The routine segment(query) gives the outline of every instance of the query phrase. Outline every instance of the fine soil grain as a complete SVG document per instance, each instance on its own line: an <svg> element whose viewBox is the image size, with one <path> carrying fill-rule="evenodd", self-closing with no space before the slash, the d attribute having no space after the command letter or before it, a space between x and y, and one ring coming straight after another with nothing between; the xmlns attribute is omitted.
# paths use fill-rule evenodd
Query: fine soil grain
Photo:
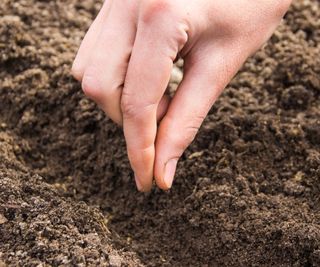
<svg viewBox="0 0 320 267"><path fill-rule="evenodd" d="M87 0L1 0L0 5L0 266L320 266L320 19L320 3L316 0L298 0L293 3L282 24L267 44L256 55L249 59L210 111L197 137L181 158L173 187L168 193L155 188L148 194L137 193L133 177L128 161L122 130L113 124L93 102L85 98L78 83L71 77L70 68L81 39L101 6L101 1ZM170 88L176 88L177 80L173 79ZM179 70L175 69L175 77L180 76Z"/></svg>

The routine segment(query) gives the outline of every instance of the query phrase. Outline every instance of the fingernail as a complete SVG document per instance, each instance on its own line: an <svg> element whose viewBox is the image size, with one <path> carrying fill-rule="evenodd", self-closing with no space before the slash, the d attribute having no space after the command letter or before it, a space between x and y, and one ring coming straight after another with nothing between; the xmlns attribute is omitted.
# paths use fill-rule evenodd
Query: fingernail
<svg viewBox="0 0 320 267"><path fill-rule="evenodd" d="M136 184L138 191L142 191L142 187L141 183L139 179L136 175L137 174L134 175Z"/></svg>
<svg viewBox="0 0 320 267"><path fill-rule="evenodd" d="M166 163L165 167L164 182L168 189L171 188L173 181L175 173L178 160L176 159L171 159Z"/></svg>

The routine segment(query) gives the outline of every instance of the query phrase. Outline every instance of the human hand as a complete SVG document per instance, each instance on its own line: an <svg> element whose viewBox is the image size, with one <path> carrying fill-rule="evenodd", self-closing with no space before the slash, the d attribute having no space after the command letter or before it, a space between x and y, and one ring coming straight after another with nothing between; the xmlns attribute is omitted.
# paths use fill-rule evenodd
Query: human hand
<svg viewBox="0 0 320 267"><path fill-rule="evenodd" d="M169 189L172 184L178 159L192 141L209 110L219 95L247 58L262 46L271 35L291 3L291 0L263 0L259 1L241 0L111 0L106 0L100 12L87 33L80 47L72 68L73 75L79 80L86 95L97 103L113 121L122 125L127 145L128 156L135 175L137 186L140 191L149 191L154 177L158 186L163 189ZM179 57L184 58L184 78L172 100L165 94L174 60Z"/></svg>

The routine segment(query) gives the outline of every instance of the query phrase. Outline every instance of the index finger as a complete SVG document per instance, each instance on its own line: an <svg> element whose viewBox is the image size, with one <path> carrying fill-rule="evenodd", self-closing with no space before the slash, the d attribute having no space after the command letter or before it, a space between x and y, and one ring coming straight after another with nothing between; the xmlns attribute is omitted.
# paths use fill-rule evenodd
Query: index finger
<svg viewBox="0 0 320 267"><path fill-rule="evenodd" d="M144 5L140 10L140 18L138 24L137 33L128 68L121 103L123 115L123 122L124 132L127 144L127 149L130 162L135 174L137 186L140 191L147 191L151 189L154 171L155 149L155 142L157 131L156 113L159 102L165 91L169 81L173 63L179 51L187 41L186 25L177 21L174 9L170 6L170 2L158 1L148 1L148 5Z"/></svg>
<svg viewBox="0 0 320 267"><path fill-rule="evenodd" d="M135 175L137 186L140 191L149 191L152 186L154 161L155 155L155 146L154 146L157 130L157 108L168 84L173 63L171 57L166 57L156 48L158 45L153 42L146 36L144 32L138 30L136 39L129 64L121 100L121 107L123 115L123 126L127 147L128 156Z"/></svg>

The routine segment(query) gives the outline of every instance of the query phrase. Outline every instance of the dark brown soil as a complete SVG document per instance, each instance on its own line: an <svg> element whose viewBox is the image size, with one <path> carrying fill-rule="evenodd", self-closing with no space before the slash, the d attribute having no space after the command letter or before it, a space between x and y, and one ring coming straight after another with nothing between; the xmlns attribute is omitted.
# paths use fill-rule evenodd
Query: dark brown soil
<svg viewBox="0 0 320 267"><path fill-rule="evenodd" d="M266 46L248 61L211 110L197 138L183 156L179 164L173 189L169 193L156 189L147 195L136 191L128 161L122 132L93 103L84 97L77 82L70 77L70 66L82 37L99 8L100 2L92 0L19 0L1 0L0 5L0 266L217 266L320 266L320 15L320 3L316 0L296 0L281 26Z"/></svg>

